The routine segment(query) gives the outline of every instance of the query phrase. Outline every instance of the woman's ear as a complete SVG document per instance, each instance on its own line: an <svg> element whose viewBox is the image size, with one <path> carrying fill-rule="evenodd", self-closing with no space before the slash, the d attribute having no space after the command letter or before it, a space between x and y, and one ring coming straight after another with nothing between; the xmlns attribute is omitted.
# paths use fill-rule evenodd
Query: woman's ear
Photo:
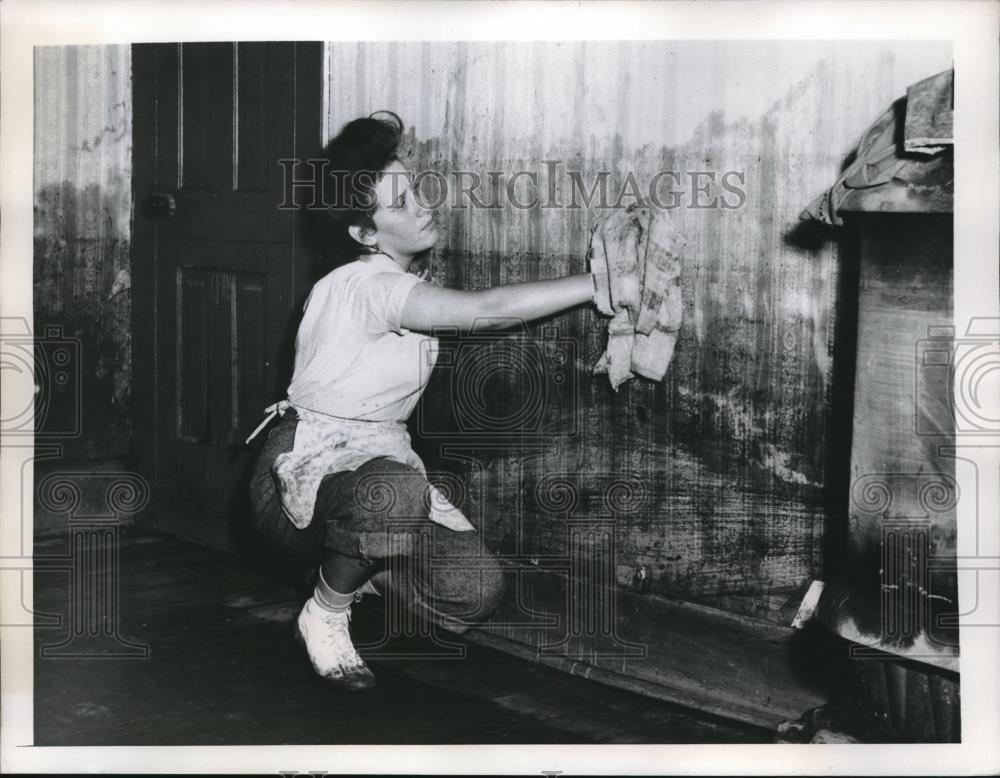
<svg viewBox="0 0 1000 778"><path fill-rule="evenodd" d="M348 232L352 239L361 245L370 247L376 245L376 240L375 231L368 229L361 225L352 225L348 226Z"/></svg>

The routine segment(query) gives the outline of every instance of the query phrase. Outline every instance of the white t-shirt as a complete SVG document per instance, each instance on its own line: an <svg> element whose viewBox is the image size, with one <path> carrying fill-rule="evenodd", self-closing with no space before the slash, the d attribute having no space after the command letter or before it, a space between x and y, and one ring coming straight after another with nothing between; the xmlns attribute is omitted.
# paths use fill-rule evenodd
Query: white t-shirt
<svg viewBox="0 0 1000 778"><path fill-rule="evenodd" d="M422 279L403 270L389 257L379 254L355 260L332 271L315 284L305 304L304 315L297 333L294 375L288 389L288 398L293 406L344 418L378 421L405 421L411 413L428 381L437 356L437 338L401 327L402 308L409 293Z"/></svg>

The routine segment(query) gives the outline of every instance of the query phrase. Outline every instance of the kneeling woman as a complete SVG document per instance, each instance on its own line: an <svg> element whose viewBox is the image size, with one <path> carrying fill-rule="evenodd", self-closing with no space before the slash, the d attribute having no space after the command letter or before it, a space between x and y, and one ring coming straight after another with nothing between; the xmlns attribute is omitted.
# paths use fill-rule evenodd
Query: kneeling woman
<svg viewBox="0 0 1000 778"><path fill-rule="evenodd" d="M342 201L352 207L323 210L322 221L331 250L346 262L317 282L309 295L297 336L294 372L287 399L273 408L282 418L269 432L252 477L251 493L254 521L262 540L302 567L319 567L318 584L297 618L297 632L317 673L349 690L374 686L374 677L353 646L348 630L351 605L360 592L382 593L391 586L411 609L458 633L487 618L503 595L503 577L497 560L483 546L480 533L427 481L423 464L411 448L405 424L427 383L437 340L427 334L436 328L496 328L549 315L591 300L594 285L589 274L468 291L442 289L407 271L415 257L432 248L439 237L433 220L411 191L405 166L396 158L403 124L393 113L388 118L364 118L349 122L324 150L331 171L343 176ZM386 562L399 554L413 557L404 581ZM425 559L420 534L430 537L430 557Z"/></svg>

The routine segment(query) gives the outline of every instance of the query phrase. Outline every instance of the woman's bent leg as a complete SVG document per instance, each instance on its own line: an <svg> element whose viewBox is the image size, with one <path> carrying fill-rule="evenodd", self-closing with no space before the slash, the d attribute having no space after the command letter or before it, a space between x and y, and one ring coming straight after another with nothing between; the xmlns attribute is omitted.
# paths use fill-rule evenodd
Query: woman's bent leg
<svg viewBox="0 0 1000 778"><path fill-rule="evenodd" d="M268 433L265 444L259 454L250 485L251 508L259 542L277 558L301 568L333 567L330 560L337 555L325 548L326 522L314 519L306 528L296 528L284 513L272 471L275 457L293 448L297 423L293 414L289 414ZM375 683L374 676L357 653L349 635L350 604L354 598L354 587L339 595L326 586L321 575L312 596L308 598L295 623L296 636L302 642L317 673L345 689L356 690L371 688ZM339 556L349 571L355 567L355 560ZM349 575L336 577L337 585L350 584Z"/></svg>
<svg viewBox="0 0 1000 778"><path fill-rule="evenodd" d="M505 590L503 571L499 561L485 545L481 534L477 531L458 532L442 526L432 525L430 529L429 554L413 555L409 577L400 579L405 589L403 595L409 600L416 611L425 613L441 627L460 634L489 618L501 601Z"/></svg>
<svg viewBox="0 0 1000 778"><path fill-rule="evenodd" d="M314 521L322 516L326 522L325 546L338 565L343 558L355 560L362 570L367 564L377 589L390 588L402 605L452 631L461 632L489 617L504 594L503 572L496 557L486 548L478 531L456 532L429 520L430 494L426 476L410 467L384 457L370 460L355 471L327 476L321 486Z"/></svg>
<svg viewBox="0 0 1000 778"><path fill-rule="evenodd" d="M296 565L321 568L321 580L296 622L299 633L317 673L349 689L370 688L375 680L354 649L347 627L353 592L373 575L375 588L399 599L399 604L452 631L461 632L486 619L500 601L503 591L503 575L497 559L484 547L479 532L456 532L429 521L430 493L426 477L418 471L388 458L371 459L356 470L326 475L319 486L312 523L304 529L296 529L283 513L270 469L275 456L293 447L295 422L286 420L270 431L251 484L254 519L263 540Z"/></svg>

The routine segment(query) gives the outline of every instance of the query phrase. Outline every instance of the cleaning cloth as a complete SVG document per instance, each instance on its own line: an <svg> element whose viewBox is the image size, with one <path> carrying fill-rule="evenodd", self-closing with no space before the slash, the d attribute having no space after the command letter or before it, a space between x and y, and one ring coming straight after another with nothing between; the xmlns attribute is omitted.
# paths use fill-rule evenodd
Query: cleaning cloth
<svg viewBox="0 0 1000 778"><path fill-rule="evenodd" d="M682 318L682 301L680 280L682 252L687 242L676 228L665 210L634 204L599 219L593 227L589 255L590 267L595 283L594 302L601 313L612 317L608 324L608 346L594 367L594 373L607 373L614 390L636 374L655 380L662 380L671 361Z"/></svg>

